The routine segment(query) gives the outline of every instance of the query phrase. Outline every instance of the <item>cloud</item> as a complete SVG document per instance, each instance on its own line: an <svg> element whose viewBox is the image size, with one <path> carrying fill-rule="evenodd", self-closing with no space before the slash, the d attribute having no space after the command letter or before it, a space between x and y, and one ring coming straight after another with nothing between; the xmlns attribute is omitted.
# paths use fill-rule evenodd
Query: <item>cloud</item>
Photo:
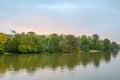
<svg viewBox="0 0 120 80"><path fill-rule="evenodd" d="M120 33L120 23L119 25L120 17L120 4L119 6L120 1L118 0L0 0L0 31L7 32L8 32L12 29L14 29L18 32L29 31L34 31L41 34L41 33L46 34L55 32L56 33L69 33L77 35L85 34L90 35L97 33L104 37L107 37L117 41L120 40L120 38L118 37ZM117 37L112 37L115 36Z"/></svg>
<svg viewBox="0 0 120 80"><path fill-rule="evenodd" d="M61 33L68 34L76 34L74 35L88 34L91 32L85 28L81 26L81 28L79 28L72 22L62 19L58 19L51 17L42 16L38 15L27 15L23 17L21 16L14 18L16 19L6 20L1 20L0 25L1 26L2 26L3 31L9 32L8 31L8 30L10 31L12 29L17 31L18 32L24 32L33 31L40 34L47 34L54 33L63 34ZM6 28L7 30L7 31L5 30Z"/></svg>

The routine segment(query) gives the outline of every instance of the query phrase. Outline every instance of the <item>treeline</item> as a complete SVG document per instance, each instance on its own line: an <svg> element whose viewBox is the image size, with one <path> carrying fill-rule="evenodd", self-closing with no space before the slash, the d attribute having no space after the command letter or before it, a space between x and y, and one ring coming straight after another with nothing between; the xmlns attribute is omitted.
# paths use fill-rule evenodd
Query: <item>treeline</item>
<svg viewBox="0 0 120 80"><path fill-rule="evenodd" d="M70 35L72 34L66 35L62 35L64 34L59 35L54 33L49 35L39 35L34 32L21 33L17 33L14 31L12 31L12 34L10 34L0 33L0 53L6 53L4 52L13 53L68 53L84 51L95 50L105 51L112 50L117 50L120 46L116 42L112 42L108 39L101 40L99 37L99 35L95 34L92 36L88 36L84 35L80 36Z"/></svg>

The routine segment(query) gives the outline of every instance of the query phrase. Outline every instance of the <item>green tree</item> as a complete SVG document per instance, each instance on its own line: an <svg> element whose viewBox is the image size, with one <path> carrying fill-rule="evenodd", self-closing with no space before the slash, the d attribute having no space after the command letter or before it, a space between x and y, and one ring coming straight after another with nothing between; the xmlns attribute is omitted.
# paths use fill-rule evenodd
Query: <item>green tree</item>
<svg viewBox="0 0 120 80"><path fill-rule="evenodd" d="M84 51L89 51L91 47L91 46L93 43L91 39L90 38L86 38L88 37L84 35L81 37L81 49Z"/></svg>
<svg viewBox="0 0 120 80"><path fill-rule="evenodd" d="M94 44L95 43L99 40L99 35L97 34L95 34L91 37L93 37Z"/></svg>
<svg viewBox="0 0 120 80"><path fill-rule="evenodd" d="M60 42L60 48L62 52L66 52L67 53L71 52L75 52L77 48L77 41L75 36L73 35L64 35L63 37L62 35L62 40Z"/></svg>
<svg viewBox="0 0 120 80"><path fill-rule="evenodd" d="M6 44L7 52L13 53L17 53L18 51L18 45L19 39L21 35L17 33L16 32L15 30L11 30L12 33L8 35L8 40Z"/></svg>
<svg viewBox="0 0 120 80"><path fill-rule="evenodd" d="M28 41L28 45L29 47L27 48L31 50L28 52L35 53L36 53L40 51L39 44L39 39L40 39L38 35L34 32L29 32L26 34Z"/></svg>
<svg viewBox="0 0 120 80"><path fill-rule="evenodd" d="M54 33L52 34L50 34L48 40L48 44L49 50L51 53L55 53L55 52L59 53L60 51L59 46L59 42L60 38L59 40L59 35Z"/></svg>
<svg viewBox="0 0 120 80"><path fill-rule="evenodd" d="M95 48L96 50L100 50L103 51L104 49L104 44L102 40L100 40L96 42Z"/></svg>
<svg viewBox="0 0 120 80"><path fill-rule="evenodd" d="M112 46L112 50L118 50L118 44L116 42L112 42L111 44Z"/></svg>
<svg viewBox="0 0 120 80"><path fill-rule="evenodd" d="M64 34L59 35L54 33L49 35L39 35L34 32L30 32L24 33L25 32L18 34L20 33L17 33L13 30L11 34L0 33L0 52L2 53L6 52L15 53L47 53L45 52L52 53L58 53L62 52L64 53L79 52L80 50L84 51L88 51L92 49L101 50L101 51L105 50L103 51L112 50L118 50L116 49L120 48L118 44L116 42L112 42L112 44L109 39L100 40L99 37L99 35L95 34L91 37L92 36L88 36L84 35L80 37L81 36L76 37L75 35L68 34L70 35L62 35Z"/></svg>
<svg viewBox="0 0 120 80"><path fill-rule="evenodd" d="M40 37L39 46L41 49L42 50L38 52L44 53L47 53L48 51L49 46L48 43L48 37L44 35L40 35L42 36L38 36Z"/></svg>
<svg viewBox="0 0 120 80"><path fill-rule="evenodd" d="M25 33L21 33L19 39L18 51L21 53L26 53L31 51L31 46L30 48L29 41L31 40L29 40L27 35Z"/></svg>
<svg viewBox="0 0 120 80"><path fill-rule="evenodd" d="M111 49L111 43L109 39L104 39L104 51L112 50Z"/></svg>
<svg viewBox="0 0 120 80"><path fill-rule="evenodd" d="M33 32L28 32L27 34L23 33L19 35L21 36L18 38L19 40L18 44L19 42L18 47L18 51L24 53L29 53L27 52L32 53L37 53L41 51L40 38L40 36Z"/></svg>
<svg viewBox="0 0 120 80"><path fill-rule="evenodd" d="M94 45L93 43L93 49L97 49L96 46L97 46L97 42L99 39L99 35L98 34L94 34L92 37L93 37L93 41Z"/></svg>

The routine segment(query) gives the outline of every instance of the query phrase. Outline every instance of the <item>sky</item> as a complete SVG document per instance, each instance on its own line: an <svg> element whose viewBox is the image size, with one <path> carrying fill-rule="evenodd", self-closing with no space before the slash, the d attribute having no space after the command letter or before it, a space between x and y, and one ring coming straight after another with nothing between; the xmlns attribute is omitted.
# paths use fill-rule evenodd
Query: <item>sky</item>
<svg viewBox="0 0 120 80"><path fill-rule="evenodd" d="M97 34L101 36L99 37L103 39L107 38L113 41L120 43L120 21L120 0L0 0L0 32L10 33L10 30L14 30L19 33L24 32L33 31L39 34L52 34L50 33L66 34L83 35L83 34L92 36L90 35Z"/></svg>

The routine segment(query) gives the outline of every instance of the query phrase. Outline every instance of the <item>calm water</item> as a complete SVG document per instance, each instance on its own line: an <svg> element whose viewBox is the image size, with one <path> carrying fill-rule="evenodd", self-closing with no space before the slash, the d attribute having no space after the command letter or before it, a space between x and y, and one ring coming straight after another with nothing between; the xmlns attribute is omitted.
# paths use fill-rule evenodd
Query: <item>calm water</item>
<svg viewBox="0 0 120 80"><path fill-rule="evenodd" d="M0 55L0 80L120 80L120 52L110 52L106 53L83 53L63 54L52 54L48 55L42 54L28 54L14 55L10 54L4 55Z"/></svg>

